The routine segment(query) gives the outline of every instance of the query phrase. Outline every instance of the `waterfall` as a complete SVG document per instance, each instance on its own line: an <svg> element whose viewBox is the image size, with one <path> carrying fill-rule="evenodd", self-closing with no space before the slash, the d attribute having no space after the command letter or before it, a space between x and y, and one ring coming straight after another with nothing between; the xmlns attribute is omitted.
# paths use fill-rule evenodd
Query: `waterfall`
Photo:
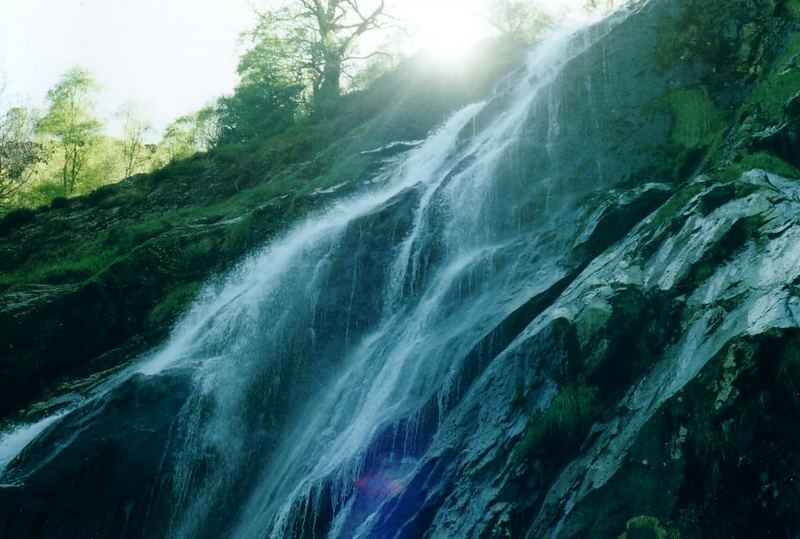
<svg viewBox="0 0 800 539"><path fill-rule="evenodd" d="M81 437L82 429L66 437L67 429L107 421L98 410L124 393L151 392L154 384L175 388L177 405L166 397L150 407L173 418L148 493L148 505L138 518L144 528L169 537L401 537L402 522L386 529L386 507L399 514L398 497L427 464L425 456L434 435L486 357L480 350L497 347L486 338L511 314L564 278L569 271L568 258L581 218L578 202L582 196L605 187L594 181L577 181L573 169L566 168L561 117L566 103L554 84L566 66L609 32L616 20L568 23L531 52L524 67L499 86L492 98L457 112L423 143L384 168L364 190L310 217L245 260L225 278L208 286L161 347L63 412L0 439L1 479L18 482L55 459ZM137 407L119 428L148 422Z"/></svg>

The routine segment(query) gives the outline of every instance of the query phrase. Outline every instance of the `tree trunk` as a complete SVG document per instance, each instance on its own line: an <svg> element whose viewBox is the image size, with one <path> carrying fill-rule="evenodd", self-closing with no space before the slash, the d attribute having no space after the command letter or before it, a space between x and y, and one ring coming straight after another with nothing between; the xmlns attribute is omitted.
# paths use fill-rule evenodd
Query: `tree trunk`
<svg viewBox="0 0 800 539"><path fill-rule="evenodd" d="M62 170L63 195L65 198L69 196L68 185L69 156L69 149L65 145L64 158L64 162Z"/></svg>
<svg viewBox="0 0 800 539"><path fill-rule="evenodd" d="M315 98L316 112L321 114L326 115L334 109L341 94L342 61L340 55L333 53L325 55L322 80L317 96Z"/></svg>

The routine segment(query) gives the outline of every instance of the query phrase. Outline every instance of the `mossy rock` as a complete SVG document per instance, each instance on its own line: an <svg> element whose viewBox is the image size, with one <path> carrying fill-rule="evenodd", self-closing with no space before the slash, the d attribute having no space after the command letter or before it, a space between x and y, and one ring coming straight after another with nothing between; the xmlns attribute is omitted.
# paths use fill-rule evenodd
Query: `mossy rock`
<svg viewBox="0 0 800 539"><path fill-rule="evenodd" d="M672 114L673 124L671 135L672 140L675 145L687 150L693 150L707 147L712 144L725 127L725 116L722 111L712 100L706 87L698 86L699 87L677 89L668 93L660 104L668 107Z"/></svg>
<svg viewBox="0 0 800 539"><path fill-rule="evenodd" d="M668 534L667 530L662 526L660 521L654 517L644 515L635 517L629 520L626 525L626 531L618 537L621 539L678 539L678 535Z"/></svg>
<svg viewBox="0 0 800 539"><path fill-rule="evenodd" d="M562 454L572 452L586 435L592 419L596 390L579 384L574 384L565 388L555 396L544 410L535 412L531 417L522 437L516 446L512 455L512 461L519 462L534 455L547 454L556 451Z"/></svg>

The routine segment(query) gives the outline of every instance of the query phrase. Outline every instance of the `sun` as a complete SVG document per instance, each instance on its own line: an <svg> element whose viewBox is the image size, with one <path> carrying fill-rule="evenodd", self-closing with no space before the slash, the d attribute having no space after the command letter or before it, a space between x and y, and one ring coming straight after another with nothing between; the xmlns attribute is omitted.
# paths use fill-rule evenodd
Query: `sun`
<svg viewBox="0 0 800 539"><path fill-rule="evenodd" d="M420 9L415 18L415 36L416 48L429 58L444 63L465 60L480 42L497 32L480 14L479 3L462 0L438 0L429 3Z"/></svg>
<svg viewBox="0 0 800 539"><path fill-rule="evenodd" d="M489 22L488 15L492 2L488 0L398 0L398 11L405 15L403 18L413 30L415 48L429 58L444 63L456 63L467 59L485 39L498 33L498 29ZM556 21L584 12L588 0L547 0L532 4L547 13ZM597 0L598 7L607 10L628 0Z"/></svg>

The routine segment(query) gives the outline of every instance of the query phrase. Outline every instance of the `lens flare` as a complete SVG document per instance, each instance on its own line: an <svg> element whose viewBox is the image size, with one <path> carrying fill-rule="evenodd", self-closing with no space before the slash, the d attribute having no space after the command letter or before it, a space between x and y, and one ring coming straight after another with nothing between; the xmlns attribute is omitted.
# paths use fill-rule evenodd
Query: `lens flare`
<svg viewBox="0 0 800 539"><path fill-rule="evenodd" d="M359 490L372 497L379 498L388 498L393 497L399 494L405 489L406 485L402 480L393 478L386 474L378 472L378 473L363 475L356 479L355 483Z"/></svg>

